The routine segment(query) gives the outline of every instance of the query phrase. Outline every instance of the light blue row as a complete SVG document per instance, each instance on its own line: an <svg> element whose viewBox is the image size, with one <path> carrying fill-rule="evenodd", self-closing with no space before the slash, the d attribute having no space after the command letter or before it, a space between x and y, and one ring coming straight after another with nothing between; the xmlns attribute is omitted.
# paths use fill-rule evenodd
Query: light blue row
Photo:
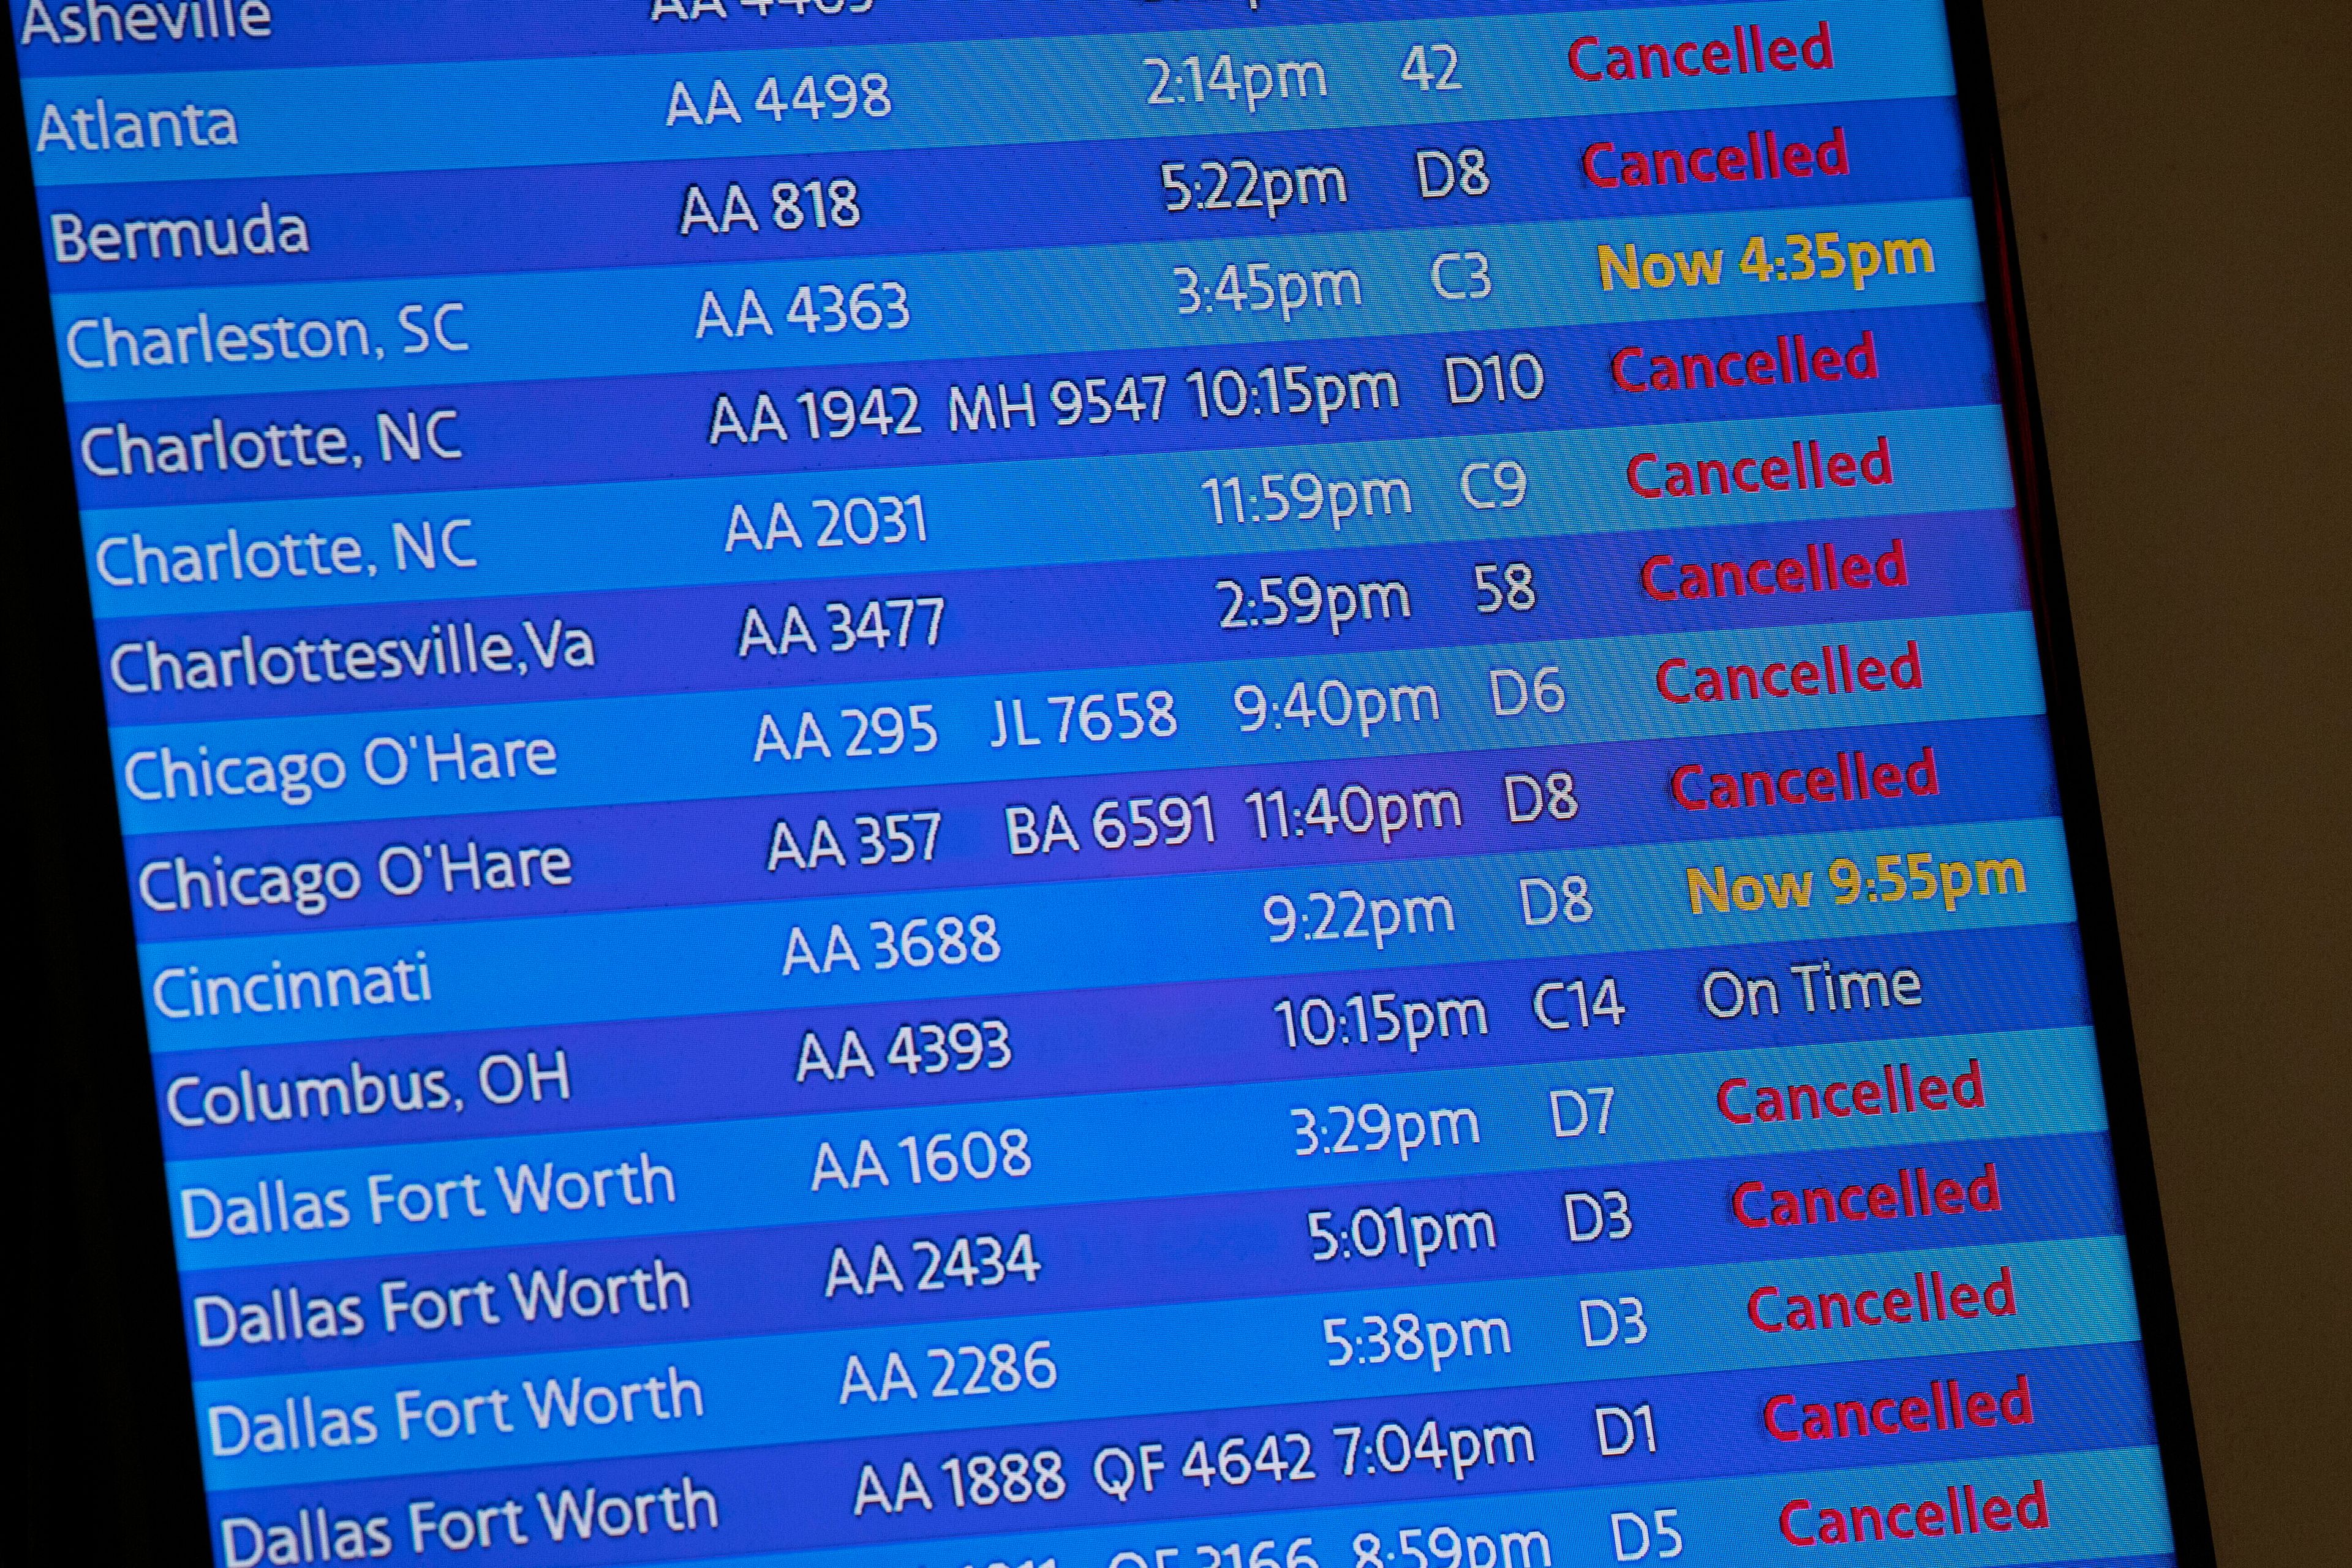
<svg viewBox="0 0 2352 1568"><path fill-rule="evenodd" d="M1776 4L1384 23L743 52L38 79L25 96L37 183L43 186L406 170L591 163L861 150L1091 141L1949 94L1953 88L1941 7L1928 0L1795 0ZM1570 65L1605 71L1603 48L1570 52L1580 36L1627 45L1731 38L1735 25L1760 26L1767 38L1810 39L1827 22L1834 68L1588 82ZM207 144L152 147L84 151L70 114L98 101L139 119L194 103ZM787 110L779 121L755 105L770 74L788 103L803 77L886 75L887 110L862 89L851 116L816 121ZM1409 49L1435 38L1452 42L1459 57L1452 91L1402 78ZM741 121L673 119L674 93L704 117L720 79ZM1237 91L1230 98L1207 84L1228 54ZM206 116L216 108L235 116L235 144ZM1199 56L1204 92L1195 97L1184 57Z"/></svg>
<svg viewBox="0 0 2352 1568"><path fill-rule="evenodd" d="M118 727L111 734L125 832L141 833L767 795L978 780L1007 780L1009 800L1036 802L1059 793L1049 781L1114 773L2037 714L2043 707L2031 614L2014 611L1943 617L1034 674L981 676L432 710ZM1757 699L1740 680L1738 700L1669 700L1660 678L1678 696L1694 691L1698 669L1819 663L1840 646L1887 664L1916 655L1916 687ZM310 794L284 784L296 765L341 786ZM736 626L679 627L729 646ZM219 794L222 767L240 789L263 793Z"/></svg>
<svg viewBox="0 0 2352 1568"><path fill-rule="evenodd" d="M90 586L100 617L740 582L788 582L885 574L1288 551L2004 508L2014 499L2000 409L1989 405L1856 415L1205 451L737 478L83 511ZM1780 449L1793 438L1820 438L1826 449L1866 449L1883 432L1897 457L1895 485L1720 496L1675 504L1641 499L1623 480L1627 458L1643 448L1713 454ZM1294 512L1315 501L1314 519L1238 523L1227 490L1214 502L1205 482L1231 475L1263 512L1265 475ZM294 578L281 562L316 532L322 559L344 538L348 572ZM172 563L149 563L149 584L140 586L135 547L185 551L185 582L162 582ZM250 555L275 576L239 576L229 563ZM1365 490L1366 480L1402 479L1407 493ZM1355 514L1332 525L1335 486ZM1496 483L1496 463L1517 465L1511 485ZM430 538L435 565L421 565L414 547ZM1672 416L1671 403L1642 411Z"/></svg>
<svg viewBox="0 0 2352 1568"><path fill-rule="evenodd" d="M568 1352L200 1383L194 1392L208 1486L218 1489L293 1485L446 1469L550 1463L1172 1413L1199 1408L1203 1388L1245 1390L1248 1405L1271 1405L1832 1363L2135 1342L2138 1333L2127 1255L2119 1237L1999 1246L1909 1250L1764 1265L1748 1263L1175 1305ZM2007 1270L2012 1312L1857 1329L1766 1333L1743 1321L1750 1294L1768 1282L1787 1296L1892 1289L1913 1292L1915 1275L1982 1289ZM238 1413L269 1412L308 1397L315 1409L368 1407L380 1436L372 1443L259 1454L244 1442ZM1038 1352L1053 1364L1049 1387L931 1399L943 1363L924 1352L978 1341ZM1642 1342L1588 1346L1584 1302L1604 1303L1624 1323L1626 1297L1641 1301ZM1381 1353L1375 1339L1356 1347L1369 1316L1392 1322L1402 1313L1423 1324L1413 1360ZM592 1424L571 1400L636 1382L633 1421ZM439 1399L457 1405L447 1436L425 1426L425 1406ZM465 1431L464 1401L496 1391L504 1400L476 1405L472 1432ZM1349 1341L1347 1365L1325 1337L1334 1318ZM895 1358L910 1384L878 1398ZM1428 1351L1432 1333L1453 1355L1441 1364ZM660 1383L658 1405L642 1391L648 1378Z"/></svg>
<svg viewBox="0 0 2352 1568"><path fill-rule="evenodd" d="M1969 202L1945 200L1621 219L829 260L328 282L57 296L53 311L68 400L194 396L337 388L484 383L1406 335L1814 310L1976 302L1983 297ZM1845 265L1838 279L1765 283L1739 269L1751 236L1782 256L1785 233L1834 234L1851 242L1925 239L1927 270L1883 272L1858 288ZM1631 246L1635 266L1603 277L1598 252ZM1552 365L1562 393L1580 367ZM1667 257L1642 283L1640 258ZM1190 395L1172 373L1170 393L1181 405ZM1729 346L1770 347L1769 332Z"/></svg>
<svg viewBox="0 0 2352 1568"><path fill-rule="evenodd" d="M1342 1084L1268 1083L849 1112L182 1162L169 1166L171 1217L183 1268L196 1269L986 1210L1331 1186L1808 1151L2081 1133L2105 1128L2104 1100L2091 1032L2069 1028L1351 1077ZM1753 1089L1723 1089L1734 1079L1777 1086L1877 1079L1907 1062L1915 1089L1930 1074L1957 1083L1973 1064L1981 1107L1734 1123L1719 1110L1718 1092L1738 1113L1754 1114ZM1327 1153L1344 1133L1334 1102L1421 1113L1442 1108L1475 1110L1475 1142L1457 1118L1444 1142L1401 1156L1402 1130L1381 1152ZM980 1178L982 1142L953 1181L913 1180L900 1139L913 1135L926 1158L938 1133L959 1161L973 1131L993 1140L998 1169ZM564 1173L628 1168L629 1182L611 1177L578 1208ZM232 1230L235 1201L257 1207L266 1183L272 1228ZM1313 1110L1321 1127L1314 1153L1299 1154L1297 1107ZM1018 1129L1027 1173L1007 1160L1008 1129ZM300 1194L316 1194L320 1223L303 1224ZM649 1168L655 1202L641 1201ZM349 1216L336 1225L331 1192Z"/></svg>
<svg viewBox="0 0 2352 1568"><path fill-rule="evenodd" d="M980 1536L968 1539L690 1561L718 1568L929 1568L935 1564L1059 1563L1064 1568L1192 1568L1238 1538L1245 1554L1262 1541L1277 1559L1301 1538L1321 1568L1347 1568L1360 1532L1376 1535L1386 1563L1412 1561L1398 1547L1408 1531L1422 1552L1434 1527L1450 1526L1466 1542L1538 1531L1543 1543L1521 1546L1531 1563L1600 1564L1615 1562L1619 1546L1636 1561L1656 1562L1664 1551L1717 1568L1784 1568L1797 1550L1780 1533L1782 1510L1800 1499L1820 1509L1945 1500L1947 1488L1965 1483L2012 1500L2041 1482L2051 1504L2049 1528L1837 1544L1833 1561L1864 1568L1896 1568L1926 1558L1942 1568L1998 1568L2032 1563L2135 1558L2168 1552L2173 1545L2159 1449L2148 1447L1814 1471L1782 1477L1746 1477L1257 1513L1230 1521L1207 1520Z"/></svg>

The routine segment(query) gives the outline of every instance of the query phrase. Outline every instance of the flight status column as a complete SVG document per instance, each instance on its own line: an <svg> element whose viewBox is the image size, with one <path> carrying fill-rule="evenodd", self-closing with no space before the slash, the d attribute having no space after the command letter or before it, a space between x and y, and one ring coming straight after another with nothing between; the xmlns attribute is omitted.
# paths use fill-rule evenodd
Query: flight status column
<svg viewBox="0 0 2352 1568"><path fill-rule="evenodd" d="M482 7L277 0L13 4L108 712L217 1562L787 1563L810 1568L1490 1568L1781 1562L1842 1545L1886 1562L2168 1563L2169 1540L2083 973L1943 14L1927 0L1558 8L1491 0L615 0Z"/></svg>

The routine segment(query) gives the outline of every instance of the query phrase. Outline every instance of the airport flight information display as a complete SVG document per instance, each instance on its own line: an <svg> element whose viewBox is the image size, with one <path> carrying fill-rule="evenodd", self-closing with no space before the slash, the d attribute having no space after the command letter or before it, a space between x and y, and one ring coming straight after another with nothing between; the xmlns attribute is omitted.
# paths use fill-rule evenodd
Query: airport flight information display
<svg viewBox="0 0 2352 1568"><path fill-rule="evenodd" d="M741 1562L783 1568L1565 1568L1571 1564L2170 1563L2171 1542L2085 980L1946 16L1932 0L1559 7L1527 0L12 0L151 1047L213 1552L218 1563Z"/></svg>

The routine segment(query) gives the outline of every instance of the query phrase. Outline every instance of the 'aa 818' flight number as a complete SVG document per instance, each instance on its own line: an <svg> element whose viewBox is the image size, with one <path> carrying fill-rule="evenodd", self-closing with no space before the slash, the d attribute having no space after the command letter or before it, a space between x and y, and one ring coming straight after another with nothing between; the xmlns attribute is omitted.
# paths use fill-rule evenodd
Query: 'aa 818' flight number
<svg viewBox="0 0 2352 1568"><path fill-rule="evenodd" d="M856 227L863 221L857 184L853 178L817 178L803 182L777 181L771 186L769 224L781 232L796 232L808 226L819 229ZM700 232L721 237L740 227L753 234L763 231L761 220L740 182L729 181L717 208L698 183L689 183L683 200L678 233L682 238Z"/></svg>

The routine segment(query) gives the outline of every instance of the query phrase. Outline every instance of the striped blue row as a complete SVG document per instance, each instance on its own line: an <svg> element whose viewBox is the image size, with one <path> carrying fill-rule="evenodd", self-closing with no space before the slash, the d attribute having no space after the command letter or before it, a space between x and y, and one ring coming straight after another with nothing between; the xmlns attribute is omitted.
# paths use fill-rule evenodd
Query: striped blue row
<svg viewBox="0 0 2352 1568"><path fill-rule="evenodd" d="M733 689L1223 662L1265 657L1549 644L1664 631L1844 624L1843 639L1871 637L1868 622L1994 614L2028 608L2008 518L1966 513L1837 542L1791 525L1737 539L1740 555L1697 555L1714 540L1654 532L1530 542L1499 561L1493 544L1436 543L1264 558L1242 565L1198 561L904 575L838 587L782 589L734 585L102 621L98 635L116 720L151 724L334 712L405 710Z"/></svg>
<svg viewBox="0 0 2352 1568"><path fill-rule="evenodd" d="M940 1371L925 1348L942 1338L950 1351L967 1335L865 1330L294 1375L195 1384L199 1425L223 1405L258 1413L308 1397L315 1408L370 1406L385 1430L376 1442L264 1453L248 1447L234 1416L204 1436L211 1486L274 1486L470 1467L544 1463L992 1427L1167 1415L1198 1408L1203 1386L1246 1389L1255 1406L1759 1367L1790 1367L1865 1355L1964 1353L2131 1341L2138 1330L2121 1240L2086 1239L1872 1253L1852 1258L1345 1292L1311 1297L1158 1306L993 1321L983 1337L1051 1360L1053 1372L1024 1372L1022 1387L984 1396L934 1395ZM1985 1297L1974 1310L1918 1321L1836 1324L1809 1332L1780 1326L1790 1300L1810 1295L1895 1289L1933 1300L1964 1285ZM548 1392L657 1380L667 1403L674 1374L697 1385L666 1420L645 1391L630 1421L563 1420ZM1639 1298L1647 1336L1630 1349L1586 1344L1583 1302ZM446 1436L425 1426L425 1405L498 1391L506 1394L503 1429L486 1403ZM1454 1335L1401 1355L1390 1326L1398 1313ZM886 1402L878 1394L894 1353L922 1383ZM873 1399L859 1390L852 1359L875 1384ZM544 1425L535 1416L525 1387L541 1396ZM1661 1398L1669 1418L1691 1407Z"/></svg>
<svg viewBox="0 0 2352 1568"><path fill-rule="evenodd" d="M944 1474L932 1477L942 1496L929 1511L911 1500L896 1529L922 1534L908 1543L730 1556L744 1568L919 1568L936 1563L1066 1563L1094 1568L1203 1562L1236 1545L1282 1562L1295 1549L1304 1563L1419 1564L1420 1557L1509 1560L1509 1566L1610 1560L1621 1542L1628 1555L1706 1545L1710 1560L1737 1565L1785 1563L1792 1548L1780 1525L1788 1519L1798 1539L1819 1542L1821 1510L1868 1509L1879 1522L1840 1552L1867 1564L1911 1562L1923 1546L1961 1568L2033 1563L2057 1568L2171 1568L2170 1536L2158 1450L2134 1446L1801 1472L1793 1476L1648 1481L1658 1458L1628 1457L1609 1486L1467 1497L1447 1473L1318 1470L1314 1496L1276 1488L1256 1506L1214 1496L1153 1508L1156 1518L1059 1531L1055 1508L950 1507ZM315 1506L337 1522L373 1515L438 1547L436 1521L471 1507L501 1508L511 1500L542 1560L563 1564L612 1561L612 1545L570 1533L558 1544L541 1521L597 1500L648 1499L648 1547L668 1562L698 1561L799 1537L812 1504L800 1489L777 1486L772 1454L751 1454L489 1473L476 1480L215 1493L222 1538L257 1542L265 1521L279 1521L293 1543L298 1509ZM1559 1422L1561 1442L1591 1442L1589 1408ZM1981 1503L1997 1495L2009 1506L2000 1532L1984 1529ZM2038 1522L2021 1531L2010 1509L2038 1491ZM676 1508L688 1483L701 1491L691 1530ZM899 1479L893 1458L876 1461L886 1492ZM1370 1405L1361 1442L1370 1444L1384 1409ZM1946 1513L1956 1507L1976 1528L1957 1535ZM869 1503L869 1541L890 1527ZM1082 1487L1092 1458L1066 1456ZM667 1487L677 1530L667 1524L658 1492ZM1188 1516L1234 1514L1240 1527ZM1318 1454L1346 1440L1317 1434ZM1907 1539L1885 1536L1888 1514ZM1918 1504L1932 1504L1924 1535Z"/></svg>
<svg viewBox="0 0 2352 1568"><path fill-rule="evenodd" d="M2097 1063L2087 1028L1447 1071L1356 1079L1337 1094L1276 1082L994 1103L977 1107L859 1111L418 1145L174 1163L170 1168L172 1222L187 1270L772 1226L983 1213L1003 1208L1483 1175L1768 1152L1913 1144L2103 1131L2105 1121ZM1914 1098L1910 1111L1734 1122L1759 1103L1755 1084L1884 1082ZM1375 1151L1370 1130L1352 1140L1364 1152L1331 1152L1350 1140L1338 1105L1388 1105L1391 1133ZM1607 1132L1582 1123L1555 1089L1596 1094L1599 1083L1617 1089ZM1931 1076L1958 1089L1941 1111L1917 1089ZM965 1161L943 1178L937 1158ZM1474 1113L1431 1121L1437 1109Z"/></svg>
<svg viewBox="0 0 2352 1568"><path fill-rule="evenodd" d="M161 1051L374 1036L1286 974L1352 974L1400 963L1421 964L2064 921L2074 915L2065 839L2054 817L1789 836L1724 847L1714 843L1620 846L1448 859L859 896L453 923L431 928L313 932L142 944L141 961L152 1049Z"/></svg>
<svg viewBox="0 0 2352 1568"><path fill-rule="evenodd" d="M1564 428L1658 417L1602 377L1612 332L1556 329L1199 349L416 388L390 396L347 391L81 405L70 420L83 492L107 506L406 492L419 489L794 472L1150 451L1215 451L1235 446L1484 434L1518 438ZM1758 413L1894 399L1868 381L1763 390ZM1768 481L1793 500L1813 488L1874 489L1854 473L1811 472L1801 486L1793 468ZM1754 324L1724 333L1725 348L1745 353L1778 347ZM1663 470L1628 485L1652 496L1667 492ZM1738 488L1762 495L1769 479L1750 470ZM1855 455L1889 426L1885 414Z"/></svg>
<svg viewBox="0 0 2352 1568"><path fill-rule="evenodd" d="M1353 985L1262 979L1014 995L921 1007L857 1005L175 1052L154 1059L158 1116L171 1157L185 1160L859 1110L953 1108L1002 1099L1272 1081L1331 1087L1361 1075L1878 1039L1891 1027L1926 1036L2048 1029L2088 1023L2078 941L2072 926L2054 924L1706 948L1382 970ZM1917 981L1894 1000L1906 969ZM1120 1048L1102 1049L1107 1027Z"/></svg>
<svg viewBox="0 0 2352 1568"><path fill-rule="evenodd" d="M1195 26L1202 17L1199 7L1108 7L1088 0L1025 0L987 6L884 4L854 0L651 0L645 7L584 10L566 0L515 0L491 19L461 0L396 0L349 16L332 5L267 0L268 26L260 36L222 19L223 0L193 0L205 22L189 22L177 0L158 7L174 18L121 37L105 21L96 40L62 13L74 0L44 0L49 27L36 26L31 0L12 0L10 10L19 25L19 69L27 76L69 75L99 66L121 73L208 68L273 69L299 65L511 58L698 49L770 49L956 39L1154 33ZM1282 16L1292 25L1419 18L1433 20L1566 8L1531 0L1286 0ZM1682 0L1618 0L1606 9L1628 10L1680 4ZM1236 20L1255 21L1251 0L1225 0Z"/></svg>
<svg viewBox="0 0 2352 1568"><path fill-rule="evenodd" d="M980 1334L868 1330L481 1360L420 1368L357 1368L194 1384L198 1421L217 1403L259 1412L309 1395L316 1405L375 1405L384 1441L268 1454L207 1440L207 1480L214 1486L271 1486L483 1465L515 1465L925 1432L969 1432L1002 1425L1193 1411L1205 1386L1248 1390L1251 1406L1577 1380L1812 1363L1874 1354L1931 1354L2113 1342L2139 1335L2128 1269L2119 1238L1903 1250L1847 1258L1437 1286L999 1319ZM1895 1289L1915 1299L1915 1277L1945 1294L1963 1283L1988 1296L1977 1310L1929 1321L1833 1324L1808 1334L1780 1325L1794 1297ZM523 1391L582 1377L584 1388L663 1376L664 1365L699 1387L667 1421L642 1411L626 1423L535 1421ZM1024 1373L1022 1387L987 1396L933 1396L940 1368L924 1349L971 1338L1044 1352L1055 1371ZM1649 1334L1620 1357L1585 1344L1582 1302L1638 1297ZM471 1430L437 1437L423 1425L425 1403L492 1390L508 1394L506 1430L480 1407ZM1452 1363L1436 1363L1444 1341L1400 1355L1389 1324L1396 1314L1457 1327ZM878 1399L892 1354L927 1373L914 1394ZM401 1387L416 1391L415 1427L397 1437ZM852 1355L874 1383L873 1400L856 1388ZM1499 1319L1508 1328L1461 1329Z"/></svg>
<svg viewBox="0 0 2352 1568"><path fill-rule="evenodd" d="M56 341L68 399L78 409L103 397L201 397L805 367L1505 331L1759 313L1766 310L1972 304L1983 298L1969 203L1958 197L1714 214L1468 226L1382 233L1172 237L1140 243L802 261L738 261L580 271L427 277L55 296ZM1954 310L1907 342L1888 344L1889 368L1905 376L1985 374L1980 316ZM1538 337L1562 390L1613 391L1602 368L1622 331ZM1765 279L1741 264L1759 237L1776 264L1811 254L1811 279Z"/></svg>
<svg viewBox="0 0 2352 1568"><path fill-rule="evenodd" d="M1958 723L1769 736L1546 749L1540 755L1475 753L1118 775L1074 787L985 783L689 803L665 803L406 820L389 831L299 822L215 833L142 836L126 843L130 898L143 941L373 927L890 890L1158 876L1250 867L1316 867L1704 837L1867 825L1916 832L1936 824L2053 815L2057 805L2042 725L2034 719L1988 719ZM554 883L514 858L551 846L564 857Z"/></svg>
<svg viewBox="0 0 2352 1568"><path fill-rule="evenodd" d="M771 59L728 53L342 67L42 79L26 97L37 181L46 185L438 168L619 163L688 157L1143 138L1193 132L1415 124L1557 114L1940 95L1952 89L1945 28L1934 4L1815 0L1748 6L1454 18L1444 29L1460 59L1454 91L1401 77L1409 49L1429 41L1426 24L1404 21L1178 34L1145 43L1108 37L826 47ZM861 89L854 113L840 120L761 113L755 101L771 71L787 101L803 74L887 75L887 112ZM1580 36L1622 44L1689 42L1690 76L1610 80L1604 44L1571 52ZM145 116L167 105L225 109L236 117L235 142L199 120L205 144L155 146ZM86 149L72 115L104 98L109 112L136 115L142 146ZM1699 41L1719 38L1730 57L1735 23L1762 30L1765 69L1716 74L1701 61ZM709 110L713 79L724 80L742 122L696 123L674 113L678 100ZM1229 97L1206 85L1220 55L1232 55L1240 87ZM1785 37L1790 68L1771 68L1771 42ZM1196 93L1181 59L1198 54L1204 81Z"/></svg>
<svg viewBox="0 0 2352 1568"><path fill-rule="evenodd" d="M1566 1179L1555 1173L1432 1179L1333 1191L1273 1192L1071 1205L854 1226L814 1225L191 1272L182 1281L191 1358L207 1382L356 1367L887 1326L1002 1338L993 1322L1005 1317L1327 1291L1854 1255L1912 1246L2014 1244L2116 1234L2121 1227L2106 1139L2083 1134L1589 1169ZM1877 1187L1890 1197L1923 1172L1929 1185L1951 1181L1954 1213L1855 1218ZM1564 1192L1628 1194L1629 1235L1582 1212L1579 1241L1567 1229ZM1818 1193L1809 1223L1753 1229L1734 1222L1728 1194L1760 1225L1777 1192ZM449 1306L451 1289L467 1291L462 1319Z"/></svg>
<svg viewBox="0 0 2352 1568"><path fill-rule="evenodd" d="M1411 127L1153 137L1150 144L1079 142L609 164L56 186L40 199L44 242L60 286L87 290L648 266L711 260L807 262L877 254L1097 244L1162 237L1226 243L1290 235L1637 216L1800 203L1845 204L1965 196L1967 187L1953 101L1925 98L1458 123L1433 138ZM858 222L779 229L772 213L776 181L854 184ZM1337 168L1346 183L1310 187L1269 218L1262 193L1245 208L1237 156L1262 169ZM1470 195L1443 161L1474 146L1484 155L1484 186ZM1624 184L1626 156L1674 152L1654 164L1664 183ZM1193 200L1176 215L1160 165L1173 161ZM725 218L729 187L740 186L758 225ZM714 222L689 224L689 186L699 186ZM1711 154L1690 172L1694 149L1736 148L1729 172ZM1221 208L1210 162L1229 170ZM1801 174L1788 168L1787 149L1806 146Z"/></svg>
<svg viewBox="0 0 2352 1568"><path fill-rule="evenodd" d="M793 582L898 573L1345 549L1364 545L1533 538L2007 508L2013 496L1997 406L1888 412L1874 419L1680 422L1696 414L1745 414L1745 391L1665 394L1645 415L1678 421L1636 430L1565 431L941 465L912 472L891 468L415 492L390 501L373 496L127 508L84 506L90 590L102 617L732 583ZM1643 498L1623 482L1628 458L1645 447L1720 458L1819 438L1829 450L1867 448L1882 431L1902 456L1893 486L1718 493L1674 503ZM1784 325L1811 342L1853 343L1867 325L1849 317L1798 317ZM1699 347L1698 333L1670 330L1662 344ZM1889 353L1904 350L1892 331L1879 339Z"/></svg>
<svg viewBox="0 0 2352 1568"><path fill-rule="evenodd" d="M354 714L115 728L112 735L125 827L131 834L614 804L893 787L964 780L1035 780L1255 763L1280 763L2039 714L2040 671L2026 611L1943 617L1683 633L1389 653L1307 655L1042 675L984 676L827 686L820 693L729 691L467 708L449 716ZM1698 670L1841 661L1845 672L1835 693L1759 697L1740 679L1738 700L1696 700ZM1858 686L1864 657L1881 661L1880 690Z"/></svg>

